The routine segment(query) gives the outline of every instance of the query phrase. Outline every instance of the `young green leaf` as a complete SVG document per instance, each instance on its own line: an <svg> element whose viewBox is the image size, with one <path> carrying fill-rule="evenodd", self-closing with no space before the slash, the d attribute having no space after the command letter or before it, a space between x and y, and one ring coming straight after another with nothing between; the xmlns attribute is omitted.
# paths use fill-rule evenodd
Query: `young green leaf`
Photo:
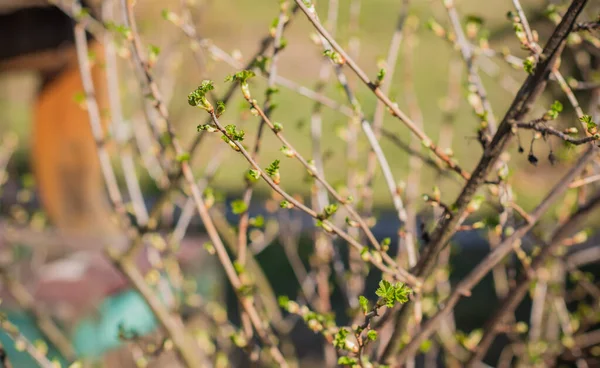
<svg viewBox="0 0 600 368"><path fill-rule="evenodd" d="M388 308L392 308L396 303L405 304L408 300L408 296L413 291L403 283L397 283L393 285L388 281L384 280L380 280L379 287L376 291L376 295L380 297L383 302Z"/></svg>
<svg viewBox="0 0 600 368"><path fill-rule="evenodd" d="M294 207L294 205L288 201L286 200L284 200L280 202L280 207L284 209L290 209Z"/></svg>
<svg viewBox="0 0 600 368"><path fill-rule="evenodd" d="M227 82L232 82L247 83L248 80L256 75L253 71L249 70L244 70L231 75L227 76L225 80Z"/></svg>
<svg viewBox="0 0 600 368"><path fill-rule="evenodd" d="M557 119L559 115L562 111L563 109L563 105L558 101L554 101L550 108L544 115L543 119L546 120L553 120Z"/></svg>
<svg viewBox="0 0 600 368"><path fill-rule="evenodd" d="M188 105L195 107L200 107L210 112L213 109L212 106L206 97L206 94L210 91L214 89L213 81L208 80L204 80L201 85L196 88L196 90L192 91L188 96Z"/></svg>
<svg viewBox="0 0 600 368"><path fill-rule="evenodd" d="M246 174L246 178L249 182L253 183L257 181L260 178L261 174L259 170L249 169Z"/></svg>
<svg viewBox="0 0 600 368"><path fill-rule="evenodd" d="M597 124L593 121L591 116L589 115L583 115L579 120L584 124L586 125L586 128L589 134L594 134L598 133Z"/></svg>
<svg viewBox="0 0 600 368"><path fill-rule="evenodd" d="M275 122L273 125L273 131L276 133L278 133L282 131L283 129L283 127L281 123ZM272 111L272 108L271 109Z"/></svg>
<svg viewBox="0 0 600 368"><path fill-rule="evenodd" d="M285 309L287 309L289 304L290 300L288 296L283 295L278 297L278 302L279 306Z"/></svg>
<svg viewBox="0 0 600 368"><path fill-rule="evenodd" d="M345 350L346 348L346 339L349 335L349 331L348 330L344 328L340 328L338 332L334 335L334 338L333 343L334 347L340 350Z"/></svg>
<svg viewBox="0 0 600 368"><path fill-rule="evenodd" d="M254 72L250 70L244 70L229 76L224 80L227 82L239 82L245 99L249 101L251 100L251 96L248 84L249 79L255 76Z"/></svg>
<svg viewBox="0 0 600 368"><path fill-rule="evenodd" d="M239 199L231 202L231 207L233 214L239 215L247 211L247 206L245 202L241 199Z"/></svg>
<svg viewBox="0 0 600 368"><path fill-rule="evenodd" d="M244 139L245 133L243 130L238 130L236 126L232 124L225 126L225 130L227 134L222 135L222 140L229 144L234 150L238 151L240 149L231 141L241 141Z"/></svg>
<svg viewBox="0 0 600 368"><path fill-rule="evenodd" d="M336 204L331 204L327 206L326 206L321 214L320 213L318 217L320 220L324 220L328 219L336 213L338 209L338 205Z"/></svg>
<svg viewBox="0 0 600 368"><path fill-rule="evenodd" d="M226 107L224 102L222 101L218 101L217 104L216 113L217 117L220 117L225 111Z"/></svg>
<svg viewBox="0 0 600 368"><path fill-rule="evenodd" d="M262 215L258 215L258 216L250 218L249 221L250 226L260 228L264 227L265 223L264 217Z"/></svg>
<svg viewBox="0 0 600 368"><path fill-rule="evenodd" d="M364 314L368 313L369 309L369 302L367 298L361 295L359 297L359 304Z"/></svg>
<svg viewBox="0 0 600 368"><path fill-rule="evenodd" d="M377 79L376 83L379 87L383 82L386 74L386 70L383 68L381 68L378 73L377 75Z"/></svg>
<svg viewBox="0 0 600 368"><path fill-rule="evenodd" d="M345 62L343 58L340 54L333 50L329 49L328 49L323 52L323 55L328 57L329 58L336 64L341 65Z"/></svg>
<svg viewBox="0 0 600 368"><path fill-rule="evenodd" d="M535 60L532 56L528 56L523 62L523 67L525 71L529 74L533 74L533 73L535 69Z"/></svg>
<svg viewBox="0 0 600 368"><path fill-rule="evenodd" d="M276 159L265 169L265 171L271 178L275 184L279 184L281 180L280 175L279 169L280 165L280 160Z"/></svg>

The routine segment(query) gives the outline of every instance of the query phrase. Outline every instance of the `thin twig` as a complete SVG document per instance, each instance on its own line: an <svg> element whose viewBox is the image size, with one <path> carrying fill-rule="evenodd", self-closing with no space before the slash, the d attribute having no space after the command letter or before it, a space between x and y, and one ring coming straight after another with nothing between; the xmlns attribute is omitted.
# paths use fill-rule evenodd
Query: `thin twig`
<svg viewBox="0 0 600 368"><path fill-rule="evenodd" d="M353 106L356 117L361 122L361 126L375 155L383 173L390 194L399 219L403 225L406 223L407 216L402 199L398 190L397 185L386 157L372 129L371 125L362 112L360 105L349 85L346 77L342 70L342 66L335 62L333 62L334 69L338 80L342 86L349 102ZM352 210L350 212L359 225L375 248L379 250L379 244L374 243L374 238L362 219L357 213ZM330 50L330 39L321 34L321 41L325 50ZM414 241L410 235L404 238L407 240L406 245L414 254ZM392 264L395 262L385 253L383 253L384 260ZM316 22L320 22L313 6L312 9L312 16ZM335 197L337 196L325 185L329 192ZM348 206L344 206L348 209Z"/></svg>
<svg viewBox="0 0 600 368"><path fill-rule="evenodd" d="M284 145L294 152L294 156L311 174L315 179L319 181L335 200L342 204L351 216L352 220L356 221L367 237L370 243L381 255L384 261L394 268L406 283L407 282L413 285L419 285L420 281L416 279L403 268L394 261L387 253L383 251L379 243L375 238L372 232L364 220L351 205L348 200L344 199L308 162L278 130L275 127L254 100L249 99L250 103ZM395 183L391 174L391 170L388 163L379 144L374 137L368 121L363 120L361 125L370 143L380 159L381 166L391 191L392 184L395 189ZM400 213L402 206L401 202L397 203L399 196L394 193L395 205Z"/></svg>
<svg viewBox="0 0 600 368"><path fill-rule="evenodd" d="M214 111L211 115L214 123L221 133L228 137L239 150L239 151L253 167L253 169L258 171L263 179L273 190L279 194L294 207L306 213L310 216L316 219L320 219L320 215L297 200L292 196L283 190L279 185L275 184L269 176L252 158L250 154L246 150L243 145L229 137L224 127L219 122L217 117ZM374 265L385 273L393 276L400 281L404 281L412 285L420 285L420 281L413 278L410 274L405 274L406 271L399 267L397 267L393 270L389 268L386 264L377 259L370 257L369 261ZM331 229L330 232L335 233L359 251L363 250L364 246L328 220L321 221L327 229ZM264 119L273 131L275 129L269 119Z"/></svg>
<svg viewBox="0 0 600 368"><path fill-rule="evenodd" d="M531 265L531 271L524 274L517 284L509 292L494 313L485 324L483 336L478 346L470 357L469 362L474 364L483 358L491 345L495 337L498 332L497 327L518 305L526 294L530 283L533 279L540 268L544 266L545 262L561 244L562 240L576 232L578 227L582 226L582 219L586 217L589 213L600 206L600 195L598 192L594 198L590 199L585 205L581 207L564 223L559 228L555 230L550 240L544 247L541 253L535 257Z"/></svg>
<svg viewBox="0 0 600 368"><path fill-rule="evenodd" d="M562 178L558 182L543 200L530 215L534 223L528 223L516 229L514 233L508 237L500 244L487 256L461 281L436 314L427 321L419 332L395 357L400 364L409 356L415 353L422 341L434 333L438 325L455 306L462 297L469 296L473 287L478 284L485 275L499 262L512 251L514 243L519 241L534 225L540 218L550 207L568 188L568 184L572 178L576 177L593 158L596 150L592 147L588 147L586 151L573 166L566 175Z"/></svg>
<svg viewBox="0 0 600 368"><path fill-rule="evenodd" d="M455 8L453 0L445 0L444 3L454 31L456 36L456 41L461 51L462 56L466 64L468 72L468 81L474 88L481 102L485 118L487 124L485 129L488 133L493 135L496 131L496 120L483 83L477 71L472 48L465 35L461 25L458 13Z"/></svg>
<svg viewBox="0 0 600 368"><path fill-rule="evenodd" d="M75 38L81 75L86 96L89 117L99 156L109 195L115 209L121 218L121 224L131 227L122 199L110 161L109 157L104 145L104 134L101 126L98 106L95 99L94 88L89 66L87 45L85 29L78 23L75 27ZM112 254L116 264L125 274L136 288L143 295L160 322L168 333L181 357L189 367L196 367L199 363L196 355L193 350L183 327L168 311L164 305L150 289L130 258L126 256L116 257ZM142 241L138 238L129 249L138 249L143 245Z"/></svg>
<svg viewBox="0 0 600 368"><path fill-rule="evenodd" d="M330 291L329 284L331 269L330 264L336 251L332 239L322 232L315 232L314 237L315 266L314 277L316 292L316 310L324 314L331 311ZM314 167L321 177L325 178L325 171L321 146L322 138L322 104L316 100L312 109L310 120L312 151ZM321 212L330 204L326 188L321 182L315 181L312 186L311 195L312 206L317 212ZM318 79L315 86L315 91L322 94L330 77L330 70L327 57L323 55L320 67ZM339 0L329 0L327 10L327 21L330 31L336 32L338 23L339 5ZM324 360L329 364L333 364L335 360L335 352L329 344L323 346ZM348 229L348 235L356 237L352 232L357 229ZM346 291L346 287L342 286L341 290Z"/></svg>
<svg viewBox="0 0 600 368"><path fill-rule="evenodd" d="M544 89L551 72L577 17L587 2L587 0L574 0L561 22L555 29L547 43L534 73L528 77L517 94L501 123L492 141L488 146L470 178L452 207L453 213L445 213L432 235L429 243L416 268L418 275L422 276L429 275L435 265L437 256L450 240L457 228L464 219L467 208L479 188L484 182L489 172L506 148L512 137L510 121L518 121L525 115ZM381 361L385 361L397 350L403 327L406 325L406 319L413 304L409 302L404 307L396 319L396 325L395 334L382 355Z"/></svg>
<svg viewBox="0 0 600 368"><path fill-rule="evenodd" d="M280 11L273 44L273 50L271 56L270 73L267 85L267 91L265 94L265 101L263 107L266 116L269 116L271 112L271 99L273 95L272 90L275 86L275 82L277 74L277 70L279 55L281 48L281 40L283 36L284 26L286 22L288 2L280 3ZM240 215L238 230L238 262L244 266L246 256L248 235L247 232L249 224L249 209L253 193L253 184L248 180L244 193L242 197L245 205L246 210ZM265 122L262 118L257 129L256 139L252 151L252 158L257 161L258 158Z"/></svg>
<svg viewBox="0 0 600 368"><path fill-rule="evenodd" d="M252 57L250 62L245 65L231 56L231 55L208 39L199 37L194 27L184 22L176 14L169 14L169 20L176 26L187 36L196 42L199 47L204 49L217 60L222 61L236 70L250 69L257 57ZM352 111L349 107L339 103L323 94L317 90L313 90L297 83L276 73L274 77L274 84L284 87L298 94L348 116L352 116ZM281 25L285 30L289 22L289 18L296 13L297 7L294 7ZM268 80L272 78L269 71L260 70L260 75ZM272 43L275 39L275 36L269 35L260 43L265 45L265 39L271 40ZM272 44L268 43L267 48Z"/></svg>
<svg viewBox="0 0 600 368"><path fill-rule="evenodd" d="M573 28L573 32L589 31L596 30L600 29L600 20L595 20L597 21L593 21L581 23L577 23Z"/></svg>
<svg viewBox="0 0 600 368"><path fill-rule="evenodd" d="M185 181L190 188L197 210L216 251L218 257L230 282L235 290L243 308L248 315L260 339L267 347L274 360L282 367L287 367L288 365L283 355L277 346L275 339L271 331L263 322L250 297L242 294L243 283L237 273L204 203L201 192L197 185L188 160L182 160L179 163L181 172ZM170 122L168 110L162 99L159 89L154 80L148 64L145 60L140 39L135 27L132 4L126 0L122 0L122 6L124 11L125 23L132 31L132 50L137 67L145 78L141 80L142 85L150 92L156 109L166 125L166 130L175 153L179 157L185 154ZM191 356L185 358L189 365Z"/></svg>
<svg viewBox="0 0 600 368"><path fill-rule="evenodd" d="M545 124L544 122L536 120L532 120L534 121L524 123L520 122L515 123L515 126L521 129L529 129L534 130L543 134L553 135L565 141L575 145L580 145L600 140L600 135L595 135L579 138L575 138L556 129Z"/></svg>
<svg viewBox="0 0 600 368"><path fill-rule="evenodd" d="M120 158L127 187L132 203L136 218L137 223L142 226L146 226L148 219L148 212L146 208L135 169L135 165L130 147L127 147L126 140L126 132L128 128L124 121L120 99L116 53L114 45L114 37L109 31L104 34L105 67L107 79L107 87L110 92L108 95L111 117L117 143L120 147ZM103 19L113 19L113 1L107 1L102 4Z"/></svg>
<svg viewBox="0 0 600 368"><path fill-rule="evenodd" d="M383 93L378 84L370 80L367 75L358 65L334 39L331 35L323 26L318 19L314 9L314 5L306 6L303 0L295 0L297 4L320 34L332 47L342 57L344 65L347 65L359 78L365 85L371 89L378 99L382 101L395 117L399 118L422 142L425 147L429 149L454 171L458 173L465 178L470 178L469 174L453 161L433 143L433 141L403 112L399 108L397 104L393 103L387 95Z"/></svg>

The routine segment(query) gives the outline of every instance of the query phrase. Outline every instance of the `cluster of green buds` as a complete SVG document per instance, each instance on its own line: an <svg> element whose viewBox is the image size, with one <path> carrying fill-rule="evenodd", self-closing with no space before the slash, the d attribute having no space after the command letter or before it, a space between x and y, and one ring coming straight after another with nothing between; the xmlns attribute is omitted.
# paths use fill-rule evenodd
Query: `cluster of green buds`
<svg viewBox="0 0 600 368"><path fill-rule="evenodd" d="M234 150L238 151L240 150L238 146L233 142L236 141L243 141L245 134L246 133L242 130L238 130L236 126L232 124L225 126L225 134L222 135L222 140L229 144Z"/></svg>
<svg viewBox="0 0 600 368"><path fill-rule="evenodd" d="M210 91L214 89L213 81L209 80L204 80L199 87L198 87L188 95L188 105L195 107L199 107L211 113L214 111L212 104L207 100L206 94Z"/></svg>
<svg viewBox="0 0 600 368"><path fill-rule="evenodd" d="M322 213L321 213L317 216L319 220L323 221L328 219L336 213L338 209L338 205L336 204L329 204L323 209Z"/></svg>
<svg viewBox="0 0 600 368"><path fill-rule="evenodd" d="M316 224L317 227L320 227L328 233L332 233L333 229L331 225L327 220L333 216L337 212L338 208L338 204L329 204L324 208L322 212L317 215Z"/></svg>
<svg viewBox="0 0 600 368"><path fill-rule="evenodd" d="M289 8L289 2L287 1L280 1L280 16L277 16L272 22L269 28L269 33L273 39L276 35L276 32L279 25L280 25L280 21L283 21L283 24L287 23L289 20L288 12ZM281 15L281 20L280 18Z"/></svg>
<svg viewBox="0 0 600 368"><path fill-rule="evenodd" d="M276 159L265 169L265 171L273 181L275 184L279 185L281 181L280 170L280 160Z"/></svg>
<svg viewBox="0 0 600 368"><path fill-rule="evenodd" d="M513 23L513 27L515 34L517 38L520 42L522 45L528 44L527 36L523 26L520 18L515 12L511 11L509 11L506 15L507 19Z"/></svg>
<svg viewBox="0 0 600 368"><path fill-rule="evenodd" d="M364 357L360 358L360 349L365 347L368 342L377 340L379 333L370 327L370 319L377 315L377 310L385 306L391 308L398 304L403 304L407 302L412 290L404 284L400 283L393 284L382 279L376 292L378 299L376 303L371 306L369 300L363 296L359 296L359 304L366 320L363 325L354 325L350 328L336 326L333 315L327 314L320 314L312 311L306 306L302 306L285 296L280 296L278 300L281 307L290 313L301 316L312 331L322 334L336 349L340 354L338 365L354 367L358 367L359 359L363 362L367 362L368 358ZM386 367L382 364L377 367Z"/></svg>
<svg viewBox="0 0 600 368"><path fill-rule="evenodd" d="M339 65L343 65L345 63L345 59L337 52L334 50L330 49L326 49L322 54L332 60L335 64Z"/></svg>
<svg viewBox="0 0 600 368"><path fill-rule="evenodd" d="M243 95L246 100L251 100L251 96L248 83L249 79L255 76L254 72L250 70L243 70L227 77L225 80L227 82L235 82L240 83Z"/></svg>
<svg viewBox="0 0 600 368"><path fill-rule="evenodd" d="M258 170L253 169L249 169L246 173L245 177L248 182L253 183L257 182L260 178L261 176L261 172Z"/></svg>
<svg viewBox="0 0 600 368"><path fill-rule="evenodd" d="M533 56L529 56L523 60L523 67L526 73L527 72L529 74L533 74L535 70L536 62L535 58Z"/></svg>
<svg viewBox="0 0 600 368"><path fill-rule="evenodd" d="M531 31L532 41L529 40L521 19L514 11L508 11L507 16L508 20L512 22L515 34L521 45L524 50L529 50L533 53L535 53L534 43L538 41L538 33L534 30ZM538 61L536 55L531 55L524 59L523 64L523 68L527 74L533 74L535 70L536 65Z"/></svg>
<svg viewBox="0 0 600 368"><path fill-rule="evenodd" d="M385 280L381 280L376 291L378 298L376 302L372 305L367 298L363 296L359 296L359 305L365 317L365 322L360 325L355 324L351 327L355 338L350 338L350 331L345 328L340 328L334 336L333 345L337 350L346 354L342 356L338 359L338 364L344 366L356 367L361 366L373 366L365 355L360 353L361 349L365 348L367 344L378 339L378 332L371 327L371 319L378 315L378 310L383 307L391 308L398 304L403 304L407 302L412 290L402 283L393 284ZM381 368L387 366L377 365Z"/></svg>
<svg viewBox="0 0 600 368"><path fill-rule="evenodd" d="M333 344L334 347L339 350L352 352L353 353L358 353L359 349L356 343L349 338L350 333L348 329L344 328L340 328L336 334L334 335Z"/></svg>
<svg viewBox="0 0 600 368"><path fill-rule="evenodd" d="M301 316L307 325L312 331L321 333L327 338L331 338L334 333L338 328L335 323L333 315L327 314L322 314L312 311L305 305L300 305L296 302L291 300L286 296L279 296L278 301L280 306L289 313Z"/></svg>
<svg viewBox="0 0 600 368"><path fill-rule="evenodd" d="M406 285L400 282L393 284L386 280L381 280L378 289L376 290L376 294L379 298L377 305L384 305L389 308L393 308L397 304L403 304L408 302L410 294L412 294L412 290Z"/></svg>
<svg viewBox="0 0 600 368"><path fill-rule="evenodd" d="M579 118L580 122L584 124L588 133L592 135L597 135L598 133L598 127L596 123L595 123L590 115L584 115Z"/></svg>
<svg viewBox="0 0 600 368"><path fill-rule="evenodd" d="M563 105L558 101L554 101L549 110L543 115L542 119L545 121L556 120L561 112L563 111Z"/></svg>

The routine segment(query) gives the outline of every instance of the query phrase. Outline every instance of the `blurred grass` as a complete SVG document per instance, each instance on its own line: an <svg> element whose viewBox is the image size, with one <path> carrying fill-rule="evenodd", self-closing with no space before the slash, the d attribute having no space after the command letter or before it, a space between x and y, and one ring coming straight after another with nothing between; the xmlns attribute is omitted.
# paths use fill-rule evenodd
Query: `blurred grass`
<svg viewBox="0 0 600 368"><path fill-rule="evenodd" d="M174 26L161 18L160 11L165 8L178 12L179 3L155 0L137 4L139 27L146 43L160 45L166 55L182 49L179 64L167 65L169 71L157 76L161 80L174 79L173 98L170 104L172 118L183 141L190 141L197 133L195 127L205 119L205 114L186 105L186 94L201 82L197 66L188 48L189 42ZM439 105L447 93L449 59L461 57L449 43L436 37L423 26L431 16L447 27L447 17L440 1L413 2L410 13L420 19L413 77L418 101L423 112L425 132L434 140L438 140L438 129L443 116ZM278 12L276 1L236 0L196 1L194 17L199 27L199 33L227 51L239 50L246 60L254 51ZM399 3L392 0L363 0L360 21L360 57L358 62L368 74L374 77L378 70L377 61L384 57L397 19ZM298 14L285 34L289 46L281 54L278 73L313 89L322 59L321 50L310 41L309 36L313 31L303 14ZM272 119L283 124L286 136L305 157L311 158L310 123L312 101L282 88L275 100L278 105ZM562 168L550 168L544 161L544 153L540 153L541 165L533 172L524 155L513 154L514 187L525 208L531 208L543 195ZM506 12L512 8L510 2L487 2L484 8L478 0L456 1L459 12L463 18L471 14L485 18L485 27L491 30L492 47L500 48L508 45L517 55L521 54L510 32L511 26L505 19ZM345 143L339 136L348 122L344 116L325 108L323 116L323 148L326 158L326 177L333 183L343 183L347 168ZM30 125L31 81L29 76L29 91L12 81L0 88L0 132L16 129L23 138L28 135ZM463 98L455 122L453 147L456 159L468 170L473 169L482 149L474 138L478 122ZM268 131L263 141L260 162L264 167L275 158L282 159L282 186L291 193L308 194L309 186L304 182L305 170L294 160L283 157L279 151L282 144ZM248 165L242 156L230 151L215 178L214 186L233 195L241 191L244 185L242 178ZM253 145L258 120L248 114L246 104L238 97L228 104L228 109L222 120L223 124L239 124L246 132L245 145ZM497 120L501 119L513 96L497 83L499 82L482 74ZM406 179L408 155L383 138L382 145L398 181ZM203 144L194 160L194 167L200 172L217 147L223 144L218 134L213 134ZM219 96L228 88L223 78L234 71L229 67L210 62L205 73L216 82L216 92ZM400 55L390 94L406 112L403 76L403 55ZM371 92L354 78L349 79L368 118L372 116L376 102ZM347 29L349 2L340 2L339 26L337 40L345 46L350 35ZM445 202L452 202L460 189L460 181L443 179L434 183L441 187ZM391 207L390 199L382 178L378 172L374 193L376 206ZM394 132L406 143L410 138L409 132L397 119L387 116L384 123L386 128ZM127 111L134 111L140 101L132 90L131 82L123 81L124 96L136 96L124 99ZM435 171L424 167L422 191L430 191L436 177ZM512 70L500 62L501 75L511 76L519 84L525 79L525 72ZM327 95L345 103L345 98L331 77ZM359 145L361 155L358 170L364 170L368 145L361 135ZM253 94L259 101L263 100L265 82L257 80L252 86ZM25 164L28 148L25 140L18 161ZM318 8L321 17L325 19L327 1L320 1ZM267 195L269 189L262 183L256 186L260 194ZM537 8L542 2L537 0L526 3L531 8ZM463 72L462 98L466 95ZM176 59L169 59L169 63L176 63ZM121 75L129 72L122 68Z"/></svg>

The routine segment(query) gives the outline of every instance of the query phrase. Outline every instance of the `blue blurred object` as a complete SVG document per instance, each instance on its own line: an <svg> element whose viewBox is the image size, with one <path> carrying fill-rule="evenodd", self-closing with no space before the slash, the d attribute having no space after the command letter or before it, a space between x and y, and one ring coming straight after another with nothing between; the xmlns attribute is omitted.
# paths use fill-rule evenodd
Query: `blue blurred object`
<svg viewBox="0 0 600 368"><path fill-rule="evenodd" d="M119 338L120 330L142 336L156 330L158 324L149 306L138 292L130 289L110 296L103 300L97 308L96 312L78 321L70 335L73 346L78 356L91 361L99 360L108 351L120 347L123 343ZM23 335L30 341L43 340L48 344L48 359L58 359L62 366L68 366L68 362L61 356L57 349L46 340L36 324L35 319L21 311L3 309L7 319L16 326ZM215 295L215 288L220 285L217 266L213 263L202 266L200 271L194 273L196 282L196 292L203 296ZM7 334L0 330L0 341L5 348L9 359L15 368L33 368L38 366L32 358L25 352L20 352L15 349L14 343Z"/></svg>
<svg viewBox="0 0 600 368"><path fill-rule="evenodd" d="M152 332L157 327L157 323L151 310L139 293L129 290L106 298L100 305L96 314L81 320L74 329L72 336L72 342L78 356L92 360L98 359L109 350L119 347L122 343L119 339L119 328L142 335ZM44 336L37 326L35 319L19 311L6 311L6 315L9 321L14 324L29 341L44 340ZM5 333L0 330L0 341L3 345L13 366L26 368L38 366L28 353L17 351L11 338ZM48 359L58 359L63 367L68 364L54 347L49 345Z"/></svg>
<svg viewBox="0 0 600 368"><path fill-rule="evenodd" d="M78 355L87 358L97 358L103 355L106 351L119 347L122 343L119 339L119 332L120 326L126 331L133 331L139 335L143 335L152 332L157 326L156 320L151 310L140 294L130 290L105 299L99 307L97 315L86 318L79 322L73 334L73 345Z"/></svg>

